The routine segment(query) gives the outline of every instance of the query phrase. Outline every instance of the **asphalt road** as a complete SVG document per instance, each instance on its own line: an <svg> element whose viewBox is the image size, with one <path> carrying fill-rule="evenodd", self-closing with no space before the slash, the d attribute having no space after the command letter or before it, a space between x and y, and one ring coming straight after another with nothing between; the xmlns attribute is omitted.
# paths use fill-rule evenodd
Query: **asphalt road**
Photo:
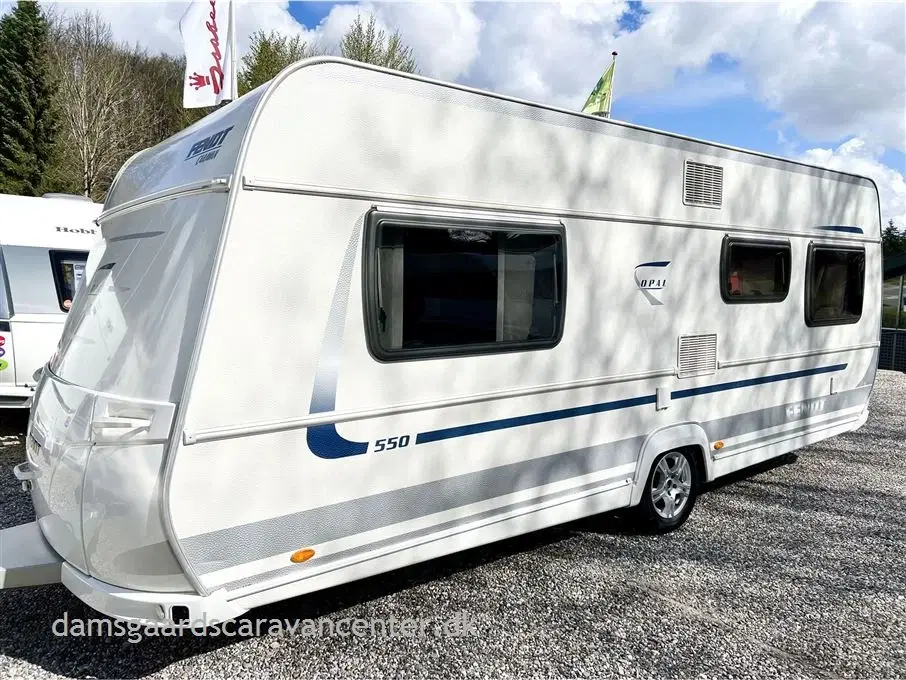
<svg viewBox="0 0 906 680"><path fill-rule="evenodd" d="M445 618L462 611L473 627L468 636L399 638L260 634L254 637L148 638L132 643L128 637L54 637L53 622L67 612L70 619L98 617L60 586L0 592L0 678L145 677L176 679L195 677L505 676L766 677L906 677L906 374L881 372L873 395L871 417L862 430L804 449L795 463L765 466L715 487L701 496L690 521L679 531L666 536L641 536L623 532L619 516L596 517L250 612L243 621L280 618L313 619L320 627L349 618ZM7 421L0 435L0 526L31 520L31 507L12 479L10 467L22 459L21 420Z"/></svg>

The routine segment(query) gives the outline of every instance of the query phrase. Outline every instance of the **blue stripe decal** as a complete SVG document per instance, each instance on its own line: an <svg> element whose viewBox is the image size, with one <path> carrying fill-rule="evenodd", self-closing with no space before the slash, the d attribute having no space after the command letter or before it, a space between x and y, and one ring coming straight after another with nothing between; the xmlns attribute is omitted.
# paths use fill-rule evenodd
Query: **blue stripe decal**
<svg viewBox="0 0 906 680"><path fill-rule="evenodd" d="M671 261L656 261L654 262L649 262L640 264L635 267L635 269L642 267L665 267L669 265Z"/></svg>
<svg viewBox="0 0 906 680"><path fill-rule="evenodd" d="M415 444L429 443L447 439L553 421L656 403L656 395L651 395L558 410L523 416L507 418L436 430L421 433L416 436ZM847 364L838 364L802 370L675 391L671 392L671 399L680 399L700 395L783 381L804 377L840 371L846 368Z"/></svg>
<svg viewBox="0 0 906 680"><path fill-rule="evenodd" d="M822 226L818 229L829 231L835 231L847 233L862 234L864 233L862 229L858 227L852 226Z"/></svg>
<svg viewBox="0 0 906 680"><path fill-rule="evenodd" d="M418 434L416 438L416 444L426 443L475 434L570 418L643 405L656 403L656 397L652 395L595 404L579 407L539 413L526 416L514 417L431 431Z"/></svg>
<svg viewBox="0 0 906 680"><path fill-rule="evenodd" d="M671 392L671 399L678 399L758 385L788 380L815 375L840 371L846 368L847 364L837 364L828 366L760 377L680 390Z"/></svg>

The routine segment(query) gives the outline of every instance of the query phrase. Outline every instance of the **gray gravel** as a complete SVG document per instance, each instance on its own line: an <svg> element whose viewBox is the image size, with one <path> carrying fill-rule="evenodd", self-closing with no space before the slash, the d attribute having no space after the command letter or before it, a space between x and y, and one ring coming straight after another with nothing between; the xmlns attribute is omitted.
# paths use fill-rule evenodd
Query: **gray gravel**
<svg viewBox="0 0 906 680"><path fill-rule="evenodd" d="M861 430L805 449L794 464L772 464L738 476L705 492L685 528L666 536L641 536L622 532L618 515L596 517L250 612L247 618L340 619L347 617L442 617L463 610L475 625L474 636L420 639L286 636L150 639L131 644L127 638L55 638L50 628L65 610L70 617L98 617L60 586L0 592L0 677L149 677L162 678L260 676L435 676L906 677L906 374L881 372L873 394L871 418ZM9 467L23 459L20 433L26 421L7 418L0 427L0 527L32 519L30 504L12 480Z"/></svg>

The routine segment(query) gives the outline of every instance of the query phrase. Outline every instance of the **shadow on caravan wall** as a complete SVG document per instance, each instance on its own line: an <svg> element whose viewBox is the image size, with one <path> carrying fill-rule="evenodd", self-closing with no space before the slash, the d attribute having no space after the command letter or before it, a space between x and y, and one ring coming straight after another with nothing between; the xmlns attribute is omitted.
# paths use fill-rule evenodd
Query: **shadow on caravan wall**
<svg viewBox="0 0 906 680"><path fill-rule="evenodd" d="M39 521L4 530L3 587L61 582L87 605L108 615L153 626L230 619L256 607L616 508L645 531L666 532L683 525L703 484L864 424L879 345L881 264L878 192L869 179L336 59L314 59L292 65L272 81L128 162L110 191L102 220L105 245L89 287L76 297L57 353L40 379L27 438L27 460L15 469L39 511ZM254 343L236 349L237 324L254 331Z"/></svg>
<svg viewBox="0 0 906 680"><path fill-rule="evenodd" d="M0 229L0 360L0 408L27 408L31 405L36 383L35 373L42 368L55 351L66 316L86 280L85 265L88 252L100 239L100 228L93 222L103 207L82 197L59 194L49 194L39 198L0 194L0 214L4 215Z"/></svg>

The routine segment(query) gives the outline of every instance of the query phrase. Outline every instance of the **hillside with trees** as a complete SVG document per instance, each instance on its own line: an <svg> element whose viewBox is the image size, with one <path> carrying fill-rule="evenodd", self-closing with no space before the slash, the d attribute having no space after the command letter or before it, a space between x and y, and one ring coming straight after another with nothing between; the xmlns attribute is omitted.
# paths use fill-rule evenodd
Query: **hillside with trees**
<svg viewBox="0 0 906 680"><path fill-rule="evenodd" d="M214 109L185 109L181 106L185 59L165 54L150 54L147 50L115 40L110 25L96 12L67 13L56 8L47 13L36 2L22 0L0 20L0 192L25 195L59 192L83 194L101 202L119 167L135 153L159 142L209 114ZM415 57L398 32L379 30L374 16L357 17L336 47L305 43L300 37L258 31L251 36L249 52L241 59L238 76L240 96L266 82L290 64L306 57L331 54L410 72L417 70Z"/></svg>

